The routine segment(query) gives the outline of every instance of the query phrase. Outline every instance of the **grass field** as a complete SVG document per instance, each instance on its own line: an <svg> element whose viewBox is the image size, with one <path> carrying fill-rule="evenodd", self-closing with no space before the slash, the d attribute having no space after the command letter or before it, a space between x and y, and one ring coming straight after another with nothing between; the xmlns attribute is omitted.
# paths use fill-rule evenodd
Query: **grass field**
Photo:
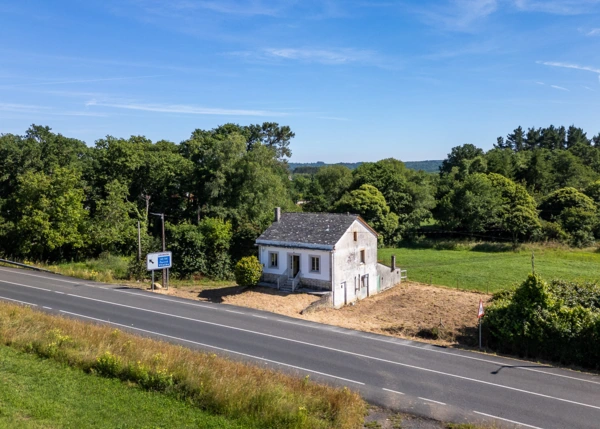
<svg viewBox="0 0 600 429"><path fill-rule="evenodd" d="M0 428L36 428L61 427L84 428L163 428L178 427L217 428L242 428L242 425L218 416L213 416L197 408L160 393L145 391L138 388L129 386L118 380L89 375L47 359L41 359L33 355L22 353L5 346L0 346Z"/></svg>
<svg viewBox="0 0 600 429"><path fill-rule="evenodd" d="M409 280L446 286L469 290L490 291L501 290L523 281L532 269L532 250L535 257L535 270L546 279L553 279L595 281L600 280L600 253L590 249L585 250L543 246L525 247L515 251L500 246L488 245L458 246L452 250L429 248L386 248L378 250L379 261L389 266L391 255L396 255L398 267L407 270Z"/></svg>

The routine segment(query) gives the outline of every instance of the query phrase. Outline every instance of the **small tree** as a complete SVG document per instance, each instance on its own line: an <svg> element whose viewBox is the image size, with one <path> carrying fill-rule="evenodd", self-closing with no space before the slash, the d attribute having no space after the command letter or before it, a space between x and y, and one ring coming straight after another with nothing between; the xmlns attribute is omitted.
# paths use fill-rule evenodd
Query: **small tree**
<svg viewBox="0 0 600 429"><path fill-rule="evenodd" d="M253 286L257 284L260 279L262 272L262 266L259 261L257 257L253 256L249 256L243 258L239 260L235 267L235 278L238 285L243 286Z"/></svg>

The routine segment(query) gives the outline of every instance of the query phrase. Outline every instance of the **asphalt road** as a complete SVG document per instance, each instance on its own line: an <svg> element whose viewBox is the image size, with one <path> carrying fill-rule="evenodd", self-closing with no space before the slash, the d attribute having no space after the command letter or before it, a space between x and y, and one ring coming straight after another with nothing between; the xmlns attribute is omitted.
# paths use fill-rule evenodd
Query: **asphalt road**
<svg viewBox="0 0 600 429"><path fill-rule="evenodd" d="M42 310L100 323L106 323L141 334L183 344L190 347L226 354L232 357L271 367L335 385L342 385L358 391L371 403L442 420L458 422L493 422L500 427L522 427L552 429L583 428L600 429L600 376L559 369L528 362L445 348L314 323L240 307L191 301L155 294L149 292L20 269L0 268L0 299L34 306Z"/></svg>

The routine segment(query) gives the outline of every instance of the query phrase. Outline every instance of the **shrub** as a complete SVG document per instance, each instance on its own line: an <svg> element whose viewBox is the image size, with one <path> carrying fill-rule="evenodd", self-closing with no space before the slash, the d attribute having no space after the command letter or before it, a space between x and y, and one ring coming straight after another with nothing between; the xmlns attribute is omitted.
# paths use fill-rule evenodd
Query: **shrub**
<svg viewBox="0 0 600 429"><path fill-rule="evenodd" d="M241 258L238 262L235 267L235 278L238 285L243 286L251 286L255 285L260 279L262 272L262 266L259 261L255 256Z"/></svg>
<svg viewBox="0 0 600 429"><path fill-rule="evenodd" d="M543 358L567 364L575 364L590 368L598 368L600 364L600 288L597 284L567 282L555 280L549 284L536 275L531 275L519 287L512 291L494 295L491 306L487 309L484 324L489 334L489 345L500 350L518 354L522 356Z"/></svg>

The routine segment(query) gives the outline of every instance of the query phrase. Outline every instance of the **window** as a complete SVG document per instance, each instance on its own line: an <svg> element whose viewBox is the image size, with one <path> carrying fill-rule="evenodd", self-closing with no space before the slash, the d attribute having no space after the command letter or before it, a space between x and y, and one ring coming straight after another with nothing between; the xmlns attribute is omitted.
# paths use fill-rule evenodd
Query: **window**
<svg viewBox="0 0 600 429"><path fill-rule="evenodd" d="M320 272L320 257L316 256L312 256L311 259L311 272Z"/></svg>
<svg viewBox="0 0 600 429"><path fill-rule="evenodd" d="M358 232L354 231L353 233L353 237L355 242L358 241Z"/></svg>
<svg viewBox="0 0 600 429"><path fill-rule="evenodd" d="M364 248L363 250L360 250L360 263L363 263L364 264L366 259L365 252Z"/></svg>
<svg viewBox="0 0 600 429"><path fill-rule="evenodd" d="M276 252L269 252L269 267L272 268L278 268L278 253Z"/></svg>

